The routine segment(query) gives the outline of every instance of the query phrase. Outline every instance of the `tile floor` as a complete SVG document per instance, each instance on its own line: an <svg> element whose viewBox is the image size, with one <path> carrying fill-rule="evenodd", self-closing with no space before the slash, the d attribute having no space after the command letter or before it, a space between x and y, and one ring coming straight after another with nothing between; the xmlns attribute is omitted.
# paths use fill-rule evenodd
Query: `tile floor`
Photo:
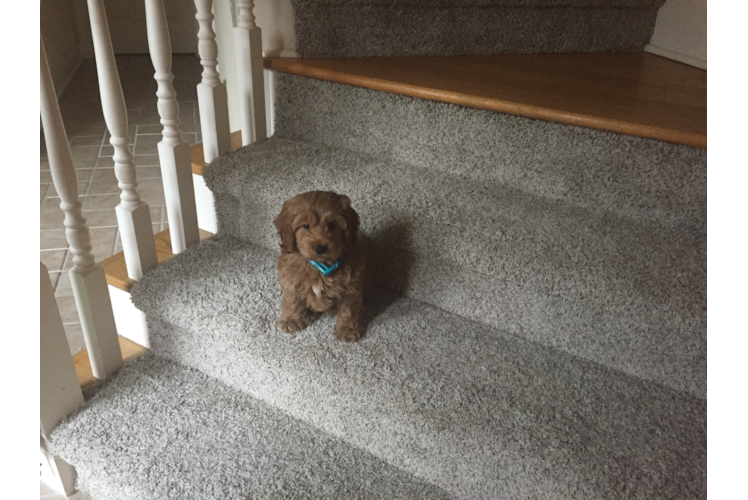
<svg viewBox="0 0 748 500"><path fill-rule="evenodd" d="M120 251L121 247L114 208L119 202L119 190L113 167L113 153L101 108L95 64L93 60L85 60L61 97L59 102L75 165L83 214L88 223L94 258L98 262ZM128 132L137 172L138 191L143 201L149 205L154 234L168 227L157 147L162 131L157 109L156 84L153 78L154 70L148 55L129 55L116 57L128 114ZM64 215L60 207L60 199L53 185L43 135L40 141L40 259L48 268L72 355L85 347L80 323L67 271L72 267L72 255L69 251L63 223ZM180 113L180 127L185 141L192 145L201 141L196 86L199 82L202 69L196 56L174 54L172 68ZM41 482L40 500L64 500ZM92 500L87 496L76 492L70 500Z"/></svg>

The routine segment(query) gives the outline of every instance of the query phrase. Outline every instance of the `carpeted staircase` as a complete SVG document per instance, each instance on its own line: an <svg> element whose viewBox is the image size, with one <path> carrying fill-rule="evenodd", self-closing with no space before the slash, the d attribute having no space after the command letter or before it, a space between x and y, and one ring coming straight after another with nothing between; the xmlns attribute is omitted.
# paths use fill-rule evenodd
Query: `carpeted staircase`
<svg viewBox="0 0 748 500"><path fill-rule="evenodd" d="M78 488L97 499L360 498L571 499L697 499L706 497L706 153L703 149L440 103L284 74L278 74L275 136L214 160L204 176L216 199L219 233L157 267L132 289L133 303L147 314L153 352L133 363L51 434L53 450L79 470ZM334 318L324 316L294 337L282 333L276 325L281 309L276 267L279 249L272 222L285 198L316 188L348 194L359 214L376 282L367 300L365 337L353 344L337 343L332 334ZM318 2L296 2L297 28L323 21L334 5L343 19L347 12L394 9L394 2ZM430 12L502 8L525 9L532 2L423 1L402 7ZM582 2L540 1L551 17L582 10ZM336 55L298 35L302 54ZM626 9L655 12L660 2L627 1Z"/></svg>
<svg viewBox="0 0 748 500"><path fill-rule="evenodd" d="M664 4L664 0L292 0L295 16L295 32L298 53L304 57L342 57L491 54L506 53L553 53L620 51L641 51L650 40L659 8Z"/></svg>

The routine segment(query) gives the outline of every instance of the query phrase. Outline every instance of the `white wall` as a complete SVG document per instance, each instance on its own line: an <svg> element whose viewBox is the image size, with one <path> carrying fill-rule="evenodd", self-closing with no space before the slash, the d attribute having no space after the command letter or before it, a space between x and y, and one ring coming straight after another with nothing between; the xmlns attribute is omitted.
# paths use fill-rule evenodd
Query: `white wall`
<svg viewBox="0 0 748 500"><path fill-rule="evenodd" d="M83 58L80 51L75 18L71 0L40 0L40 30L42 39L44 43L48 61L55 89L59 97L76 72Z"/></svg>
<svg viewBox="0 0 748 500"><path fill-rule="evenodd" d="M669 58L704 69L707 67L707 0L667 0L658 13L655 30L650 43L645 50Z"/></svg>
<svg viewBox="0 0 748 500"><path fill-rule="evenodd" d="M291 0L256 0L254 12L257 17L257 23L263 32L263 45L264 55L268 57L296 57L296 44L294 28L294 18Z"/></svg>

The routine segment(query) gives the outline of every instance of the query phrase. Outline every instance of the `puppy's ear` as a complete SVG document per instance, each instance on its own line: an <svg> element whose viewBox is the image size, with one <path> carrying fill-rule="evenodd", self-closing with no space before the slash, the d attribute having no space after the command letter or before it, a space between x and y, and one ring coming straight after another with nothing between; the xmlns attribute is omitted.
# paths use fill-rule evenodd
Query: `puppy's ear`
<svg viewBox="0 0 748 500"><path fill-rule="evenodd" d="M356 242L359 225L359 217L356 211L351 206L351 199L344 195L340 195L339 198L340 203L343 210L343 216L346 221L345 237L347 242Z"/></svg>
<svg viewBox="0 0 748 500"><path fill-rule="evenodd" d="M295 214L288 203L284 203L281 211L274 221L274 223L281 241L280 244L282 253L293 253L297 251L295 233L293 229L293 222Z"/></svg>

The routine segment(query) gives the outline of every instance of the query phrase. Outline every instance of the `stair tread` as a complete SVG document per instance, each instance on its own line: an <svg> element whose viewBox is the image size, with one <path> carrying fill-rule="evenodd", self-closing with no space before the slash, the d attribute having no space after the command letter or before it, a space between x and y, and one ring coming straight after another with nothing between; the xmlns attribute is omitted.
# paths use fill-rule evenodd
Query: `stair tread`
<svg viewBox="0 0 748 500"><path fill-rule="evenodd" d="M152 334L152 349L158 354L200 370L442 488L462 498L699 498L705 487L706 402L678 392L527 341L396 294L375 290L368 304L368 328L364 338L353 344L340 344L332 336L334 318L323 317L293 337L284 334L274 325L280 313L280 292L277 280L277 253L227 237L214 237L188 249L144 277L133 290L133 303L146 312Z"/></svg>
<svg viewBox="0 0 748 500"><path fill-rule="evenodd" d="M592 53L588 54L520 54L438 57L434 56L337 58L324 59L266 58L266 68L340 83L477 108L706 148L707 126L706 71L647 53Z"/></svg>
<svg viewBox="0 0 748 500"><path fill-rule="evenodd" d="M361 219L361 231L367 238L378 284L461 314L590 359L598 359L638 376L645 376L699 394L705 391L706 355L705 325L706 239L702 231L643 224L612 216L602 216L556 201L549 201L503 187L502 183L472 180L326 146L271 138L215 160L206 172L206 182L214 192L222 231L273 250L278 247L273 221L286 198L308 190L330 190L349 195ZM426 291L415 296L414 284Z"/></svg>
<svg viewBox="0 0 748 500"><path fill-rule="evenodd" d="M274 137L346 149L386 160L417 166L427 170L455 174L454 180L471 179L499 184L550 200L562 200L572 205L634 217L706 225L706 149L682 145L432 101L284 73L276 77L277 98L275 104L276 125Z"/></svg>
<svg viewBox="0 0 748 500"><path fill-rule="evenodd" d="M53 452L76 467L78 489L98 500L151 500L275 498L279 499L318 498L445 499L450 497L437 488L411 476L361 450L355 448L194 370L148 354L124 369L101 389L79 412L59 425L50 436Z"/></svg>

